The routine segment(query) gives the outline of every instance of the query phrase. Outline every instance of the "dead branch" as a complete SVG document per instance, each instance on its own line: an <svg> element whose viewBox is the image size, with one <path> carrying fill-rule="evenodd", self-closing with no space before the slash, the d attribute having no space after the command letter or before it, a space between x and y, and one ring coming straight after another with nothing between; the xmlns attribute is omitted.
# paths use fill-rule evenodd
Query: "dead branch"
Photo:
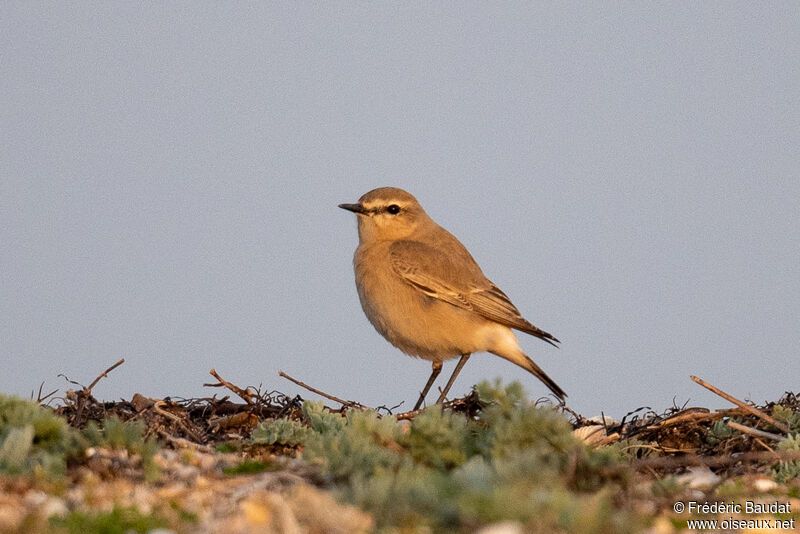
<svg viewBox="0 0 800 534"><path fill-rule="evenodd" d="M312 387L288 375L282 371L279 371L279 376L287 379L299 386L323 397L343 405L343 406L360 409L365 409L365 406L357 402L344 400Z"/></svg>
<svg viewBox="0 0 800 534"><path fill-rule="evenodd" d="M86 388L84 388L87 394L90 394L93 388L100 380L108 375L112 371L121 365L125 362L124 357L108 368L95 378L95 380Z"/></svg>
<svg viewBox="0 0 800 534"><path fill-rule="evenodd" d="M201 451L202 452L213 454L215 451L214 447L198 443L182 438L173 436L162 430L157 431L162 437L175 446L179 448L189 448Z"/></svg>
<svg viewBox="0 0 800 534"><path fill-rule="evenodd" d="M212 368L209 373L216 378L220 382L217 384L202 384L207 387L226 387L232 391L249 405L253 405L253 398L258 396L248 388L244 390L233 384L225 380Z"/></svg>
<svg viewBox="0 0 800 534"><path fill-rule="evenodd" d="M231 428L241 428L243 427L249 430L255 427L258 423L258 417L255 415L246 411L242 411L232 415L224 416L209 420L208 423L209 427L218 430L227 430Z"/></svg>
<svg viewBox="0 0 800 534"><path fill-rule="evenodd" d="M660 423L646 427L649 430L677 425L686 422L715 421L722 418L724 414L718 413L712 413L704 408L692 408L682 411L661 421Z"/></svg>
<svg viewBox="0 0 800 534"><path fill-rule="evenodd" d="M465 412L469 414L473 413L477 409L483 407L486 403L481 403L474 389L470 394L462 398L458 398L443 402L441 405L442 409L450 409L454 411L458 411ZM423 412L427 408L421 408L416 410L412 410L398 414L395 417L398 421L411 419Z"/></svg>
<svg viewBox="0 0 800 534"><path fill-rule="evenodd" d="M42 382L39 387L38 392L36 403L41 404L46 400L59 391L56 389L47 394L43 396L42 393L44 382ZM31 393L31 397L33 397L33 393Z"/></svg>
<svg viewBox="0 0 800 534"><path fill-rule="evenodd" d="M783 436L750 427L732 421L728 421L727 424L730 428L758 438L762 438L779 441L785 441L787 438Z"/></svg>
<svg viewBox="0 0 800 534"><path fill-rule="evenodd" d="M707 456L703 457L694 455L648 458L634 461L632 465L637 470L652 468L666 468L671 469L696 465L711 467L724 467L739 463L746 463L763 462L772 463L784 461L800 460L800 451L768 451L766 452L749 452L711 457Z"/></svg>
<svg viewBox="0 0 800 534"><path fill-rule="evenodd" d="M152 407L153 411L158 414L163 416L177 423L182 423L182 418L174 414L163 409L162 407L167 405L163 400L159 401L155 401Z"/></svg>
<svg viewBox="0 0 800 534"><path fill-rule="evenodd" d="M79 426L81 419L82 413L89 398L91 398L91 392L93 388L100 380L108 375L112 371L124 363L126 359L122 358L117 362L98 375L88 387L84 387L81 391L77 392L77 407L74 418L74 424Z"/></svg>
<svg viewBox="0 0 800 534"><path fill-rule="evenodd" d="M790 430L787 425L776 420L767 414L744 402L728 394L716 387L693 375L689 375L693 381L743 409L755 416L774 426L784 432L788 434Z"/></svg>

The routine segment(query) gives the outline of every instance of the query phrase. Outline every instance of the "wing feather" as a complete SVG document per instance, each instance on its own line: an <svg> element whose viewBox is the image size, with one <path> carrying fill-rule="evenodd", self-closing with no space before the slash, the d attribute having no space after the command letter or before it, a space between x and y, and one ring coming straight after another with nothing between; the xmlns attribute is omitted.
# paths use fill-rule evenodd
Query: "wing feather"
<svg viewBox="0 0 800 534"><path fill-rule="evenodd" d="M457 245L452 255L441 254L440 249L415 241L404 240L393 243L390 248L390 258L394 271L409 284L429 296L458 307L478 314L487 319L538 337L551 344L559 340L525 320L506 294L485 277L476 263L463 246L453 238Z"/></svg>

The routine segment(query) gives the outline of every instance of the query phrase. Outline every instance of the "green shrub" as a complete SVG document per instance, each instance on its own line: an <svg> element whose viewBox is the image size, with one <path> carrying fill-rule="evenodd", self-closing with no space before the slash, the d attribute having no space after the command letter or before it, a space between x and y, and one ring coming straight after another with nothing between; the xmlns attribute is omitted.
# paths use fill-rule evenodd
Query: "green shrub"
<svg viewBox="0 0 800 534"><path fill-rule="evenodd" d="M773 470L775 480L779 483L785 483L793 479L800 477L800 460L793 460L789 461L781 461ZM789 451L800 451L800 434L795 434L778 445L778 450Z"/></svg>
<svg viewBox="0 0 800 534"><path fill-rule="evenodd" d="M156 515L147 515L143 514L133 507L115 507L109 512L89 513L73 512L64 518L53 518L50 522L51 526L55 532L66 532L70 534L120 534L139 533L143 534L157 528L167 527L167 521Z"/></svg>
<svg viewBox="0 0 800 534"><path fill-rule="evenodd" d="M106 419L99 425L91 420L82 434L90 446L127 450L129 453L141 456L145 479L154 480L159 475L159 469L152 459L159 448L157 440L151 437L145 438L145 423L139 420L125 422L115 415Z"/></svg>
<svg viewBox="0 0 800 534"><path fill-rule="evenodd" d="M617 448L588 449L573 437L570 424L554 408L533 406L518 383L505 386L483 382L476 389L485 406L474 419L432 406L410 421L399 423L393 416L380 416L374 411L348 411L344 417L330 412L320 403L304 402L303 413L310 426L304 434L297 423L277 428L264 427L253 435L256 442L302 442L304 458L320 463L340 497L372 513L379 531L403 531L470 532L491 521L520 520L529 530L567 532L633 532L640 526L634 517L613 505L612 497L619 489L617 473L624 472L623 455Z"/></svg>
<svg viewBox="0 0 800 534"><path fill-rule="evenodd" d="M774 405L772 412L772 417L777 420L785 423L788 425L791 432L800 432L800 412L796 412L780 405Z"/></svg>
<svg viewBox="0 0 800 534"><path fill-rule="evenodd" d="M261 461L245 460L245 461L230 467L223 468L223 472L228 475L252 474L267 471L273 471L280 468L274 463Z"/></svg>
<svg viewBox="0 0 800 534"><path fill-rule="evenodd" d="M19 474L41 473L48 475L62 475L66 473L66 466L68 458L82 458L86 447L93 446L124 449L141 457L146 478L153 479L159 472L152 458L158 449L157 440L144 437L144 423L140 421L125 423L115 416L105 419L101 425L91 421L86 429L80 432L69 427L65 420L55 415L49 408L43 407L33 401L0 394L0 473Z"/></svg>
<svg viewBox="0 0 800 534"><path fill-rule="evenodd" d="M274 445L296 446L302 444L308 437L311 433L310 429L302 423L285 418L261 422L253 431L251 435L252 442L259 444Z"/></svg>
<svg viewBox="0 0 800 534"><path fill-rule="evenodd" d="M48 408L43 407L33 401L11 396L0 394L0 473L19 474L38 472L51 475L66 473L66 458L77 450L77 434L68 426L64 420L58 417Z"/></svg>

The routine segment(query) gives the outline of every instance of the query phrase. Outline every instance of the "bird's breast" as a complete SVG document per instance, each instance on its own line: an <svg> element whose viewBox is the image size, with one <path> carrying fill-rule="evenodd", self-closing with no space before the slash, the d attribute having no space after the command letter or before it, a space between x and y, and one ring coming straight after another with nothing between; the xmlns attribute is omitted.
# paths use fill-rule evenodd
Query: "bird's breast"
<svg viewBox="0 0 800 534"><path fill-rule="evenodd" d="M431 360L443 360L480 349L464 338L464 328L470 331L483 325L485 321L470 313L427 295L407 282L393 269L388 246L377 245L367 248L359 247L354 258L354 266L357 289L362 307L367 317L376 330L392 344L407 354Z"/></svg>

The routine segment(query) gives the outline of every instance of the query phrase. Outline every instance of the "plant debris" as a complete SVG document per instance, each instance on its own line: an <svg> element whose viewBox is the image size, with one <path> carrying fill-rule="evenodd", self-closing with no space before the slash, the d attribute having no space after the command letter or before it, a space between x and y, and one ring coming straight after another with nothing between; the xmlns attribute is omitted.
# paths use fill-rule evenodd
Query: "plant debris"
<svg viewBox="0 0 800 534"><path fill-rule="evenodd" d="M21 406L14 417L46 422L3 430L3 414L0 423L0 532L71 532L115 521L129 530L166 525L178 532L248 532L259 530L282 532L368 532L404 521L438 529L459 518L453 531L475 531L488 521L504 519L504 500L521 498L508 491L546 491L538 497L599 507L591 516L594 525L644 524L660 517L659 532L682 526L671 505L692 490L708 501L734 481L740 495L775 490L794 503L800 490L800 394L786 392L779 400L759 405L743 401L694 376L692 380L730 402L733 407L713 411L703 407L673 406L659 413L646 406L632 411L619 421L603 416L588 418L548 399L529 404L519 386L481 385L463 397L449 400L437 408L394 413L398 406L373 408L331 395L281 372L280 376L335 404L329 406L254 386L239 387L211 369L215 381L204 386L225 389L231 394L198 398L150 398L137 393L129 400L102 403L91 394L94 385L124 364L122 359L98 375L89 385L67 390L57 408L40 411L37 404L55 402L54 391L32 402L13 399L2 406ZM512 516L525 524L578 533L590 516L559 523L569 515L547 518L523 499ZM536 453L547 463L524 475L534 454L521 435L535 436L543 432L552 434ZM39 472L68 473L67 490L49 491ZM484 489L461 495L457 485L468 480ZM448 496L447 504L428 495L434 486ZM386 510L387 503L397 503L397 510ZM394 486L402 478L407 488ZM526 427L535 419L539 428Z"/></svg>

